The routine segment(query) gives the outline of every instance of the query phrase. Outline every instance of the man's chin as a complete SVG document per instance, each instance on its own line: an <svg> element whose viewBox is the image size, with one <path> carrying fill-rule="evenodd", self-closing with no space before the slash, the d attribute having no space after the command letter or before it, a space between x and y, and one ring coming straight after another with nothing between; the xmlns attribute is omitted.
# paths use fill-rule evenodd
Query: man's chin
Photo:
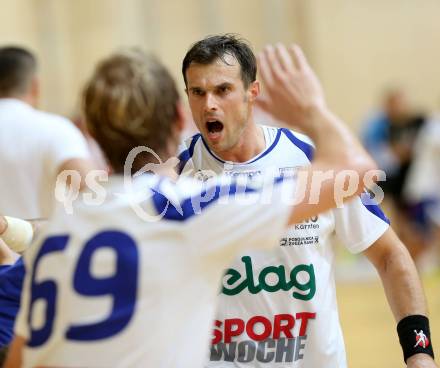
<svg viewBox="0 0 440 368"><path fill-rule="evenodd" d="M207 132L209 133L205 134L205 138L210 144L217 145L221 143L223 136L223 131L219 131L215 132Z"/></svg>
<svg viewBox="0 0 440 368"><path fill-rule="evenodd" d="M221 139L210 139L206 137L204 137L206 143L210 150L217 155L220 156L226 151L228 151L228 147L224 138L225 137L221 137Z"/></svg>

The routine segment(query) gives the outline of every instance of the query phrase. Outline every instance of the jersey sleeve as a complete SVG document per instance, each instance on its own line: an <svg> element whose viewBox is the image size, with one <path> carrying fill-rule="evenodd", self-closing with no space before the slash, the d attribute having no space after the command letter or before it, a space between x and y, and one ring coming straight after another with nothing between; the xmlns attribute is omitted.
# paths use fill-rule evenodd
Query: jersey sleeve
<svg viewBox="0 0 440 368"><path fill-rule="evenodd" d="M415 202L424 201L430 201L439 199L438 189L440 184L440 166L438 158L440 155L440 118L436 118L429 121L419 134L415 146L415 154L405 181L405 185L404 192L408 199Z"/></svg>
<svg viewBox="0 0 440 368"><path fill-rule="evenodd" d="M390 222L381 209L373 200L367 198L369 194L365 193L360 197L356 197L352 200L344 204L343 208L337 208L333 210L335 218L335 232L337 237L350 252L355 253L362 252L374 243L378 239L382 236L389 227Z"/></svg>

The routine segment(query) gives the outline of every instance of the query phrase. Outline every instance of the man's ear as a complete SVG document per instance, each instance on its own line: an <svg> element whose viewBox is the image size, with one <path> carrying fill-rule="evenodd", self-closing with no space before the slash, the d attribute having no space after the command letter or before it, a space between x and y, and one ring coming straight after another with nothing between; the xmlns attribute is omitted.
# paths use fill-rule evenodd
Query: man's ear
<svg viewBox="0 0 440 368"><path fill-rule="evenodd" d="M260 84L258 80L256 80L250 84L248 88L248 93L249 101L254 102L259 95L260 93Z"/></svg>

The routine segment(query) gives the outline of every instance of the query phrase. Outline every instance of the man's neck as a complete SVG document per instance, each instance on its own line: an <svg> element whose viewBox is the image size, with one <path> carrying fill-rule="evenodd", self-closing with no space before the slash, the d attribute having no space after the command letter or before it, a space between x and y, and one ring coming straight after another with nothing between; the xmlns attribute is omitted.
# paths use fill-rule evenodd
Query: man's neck
<svg viewBox="0 0 440 368"><path fill-rule="evenodd" d="M213 152L224 161L237 162L239 163L248 161L255 157L265 150L266 145L264 133L262 127L252 122L242 134L240 139L238 143L231 149L226 151L220 152Z"/></svg>

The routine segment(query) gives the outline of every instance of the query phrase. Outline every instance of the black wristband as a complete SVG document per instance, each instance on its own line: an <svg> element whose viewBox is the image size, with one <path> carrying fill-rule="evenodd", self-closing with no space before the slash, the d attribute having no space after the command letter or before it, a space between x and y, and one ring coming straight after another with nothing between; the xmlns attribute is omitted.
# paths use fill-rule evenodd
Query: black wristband
<svg viewBox="0 0 440 368"><path fill-rule="evenodd" d="M434 355L432 347L429 324L429 320L426 316L420 315L411 315L402 319L397 326L397 331L399 338L399 340L403 350L404 360L406 364L407 359L413 355L420 353L424 353L429 355L434 359Z"/></svg>

